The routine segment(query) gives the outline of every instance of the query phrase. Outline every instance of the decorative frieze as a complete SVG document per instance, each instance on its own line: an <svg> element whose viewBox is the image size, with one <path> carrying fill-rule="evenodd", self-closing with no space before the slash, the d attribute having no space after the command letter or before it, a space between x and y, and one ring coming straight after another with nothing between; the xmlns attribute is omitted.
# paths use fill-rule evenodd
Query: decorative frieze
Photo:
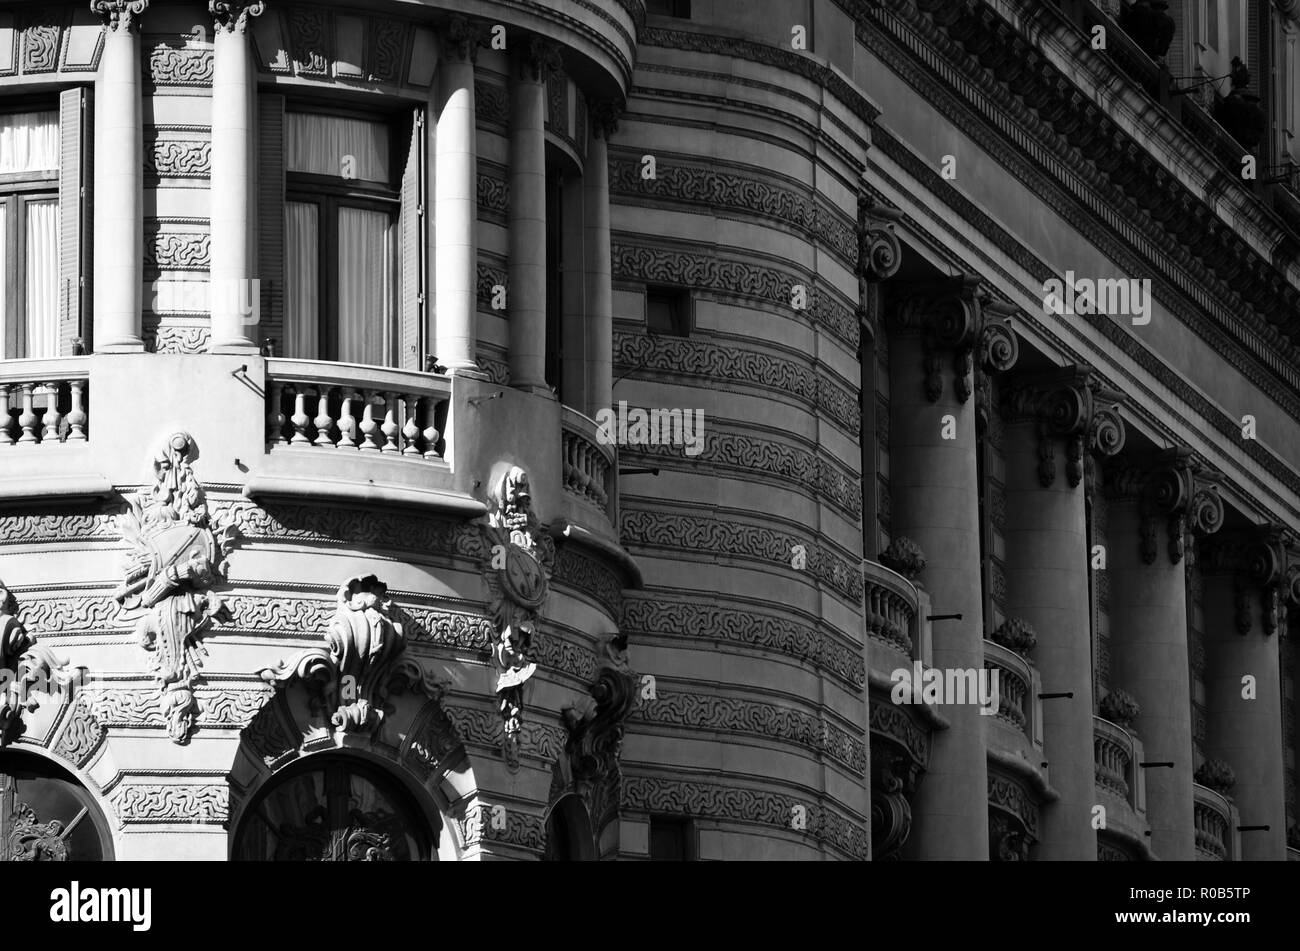
<svg viewBox="0 0 1300 951"><path fill-rule="evenodd" d="M181 47L159 44L148 51L146 76L157 90L168 91L174 87L211 87L214 73L213 52L211 48Z"/></svg>
<svg viewBox="0 0 1300 951"><path fill-rule="evenodd" d="M0 521L0 545L38 545L92 540L99 541L112 541L120 538L116 517L106 511L81 514L24 513L7 514Z"/></svg>
<svg viewBox="0 0 1300 951"><path fill-rule="evenodd" d="M128 783L118 786L109 798L110 806L123 824L153 824L176 823L200 825L222 825L228 818L228 788L220 776L213 775L208 783Z"/></svg>
<svg viewBox="0 0 1300 951"><path fill-rule="evenodd" d="M62 35L65 24L63 13L48 9L30 11L21 17L18 28L22 35L22 72L26 74L52 72L58 69Z"/></svg>
<svg viewBox="0 0 1300 951"><path fill-rule="evenodd" d="M157 232L145 246L145 268L155 271L207 271L210 265L210 251L211 235L206 232Z"/></svg>
<svg viewBox="0 0 1300 951"><path fill-rule="evenodd" d="M1002 392L1002 415L1005 423L1028 421L1035 422L1038 440L1038 479L1043 488L1054 484L1057 474L1054 443L1062 438L1066 445L1066 477L1070 487L1076 487L1089 475L1087 490L1091 490L1091 456L1114 457L1124 447L1125 427L1119 412L1123 394L1104 388L1087 365L1076 365L1042 373L1022 375L1008 382Z"/></svg>
<svg viewBox="0 0 1300 951"><path fill-rule="evenodd" d="M462 844L468 848L489 841L505 844L540 853L545 850L545 826L541 817L523 812L517 809L505 809L503 822L494 821L492 806L476 800L467 808L464 818L457 820Z"/></svg>
<svg viewBox="0 0 1300 951"><path fill-rule="evenodd" d="M143 336L147 352L165 354L196 354L208 352L211 333L209 326L197 326L170 324L161 324L155 314L155 322L152 327L146 326Z"/></svg>
<svg viewBox="0 0 1300 951"><path fill-rule="evenodd" d="M168 178L197 179L209 177L211 172L211 140L164 139L160 138L152 143L152 148L146 151L146 174L156 179Z"/></svg>
<svg viewBox="0 0 1300 951"><path fill-rule="evenodd" d="M500 84L477 79L474 86L475 92L476 124L499 127L493 131L500 131L507 121L509 114L509 99L507 89Z"/></svg>

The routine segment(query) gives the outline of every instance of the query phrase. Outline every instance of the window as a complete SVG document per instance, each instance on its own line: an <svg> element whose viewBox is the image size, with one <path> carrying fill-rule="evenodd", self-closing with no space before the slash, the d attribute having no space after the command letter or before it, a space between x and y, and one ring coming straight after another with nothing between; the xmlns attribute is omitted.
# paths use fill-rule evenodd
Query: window
<svg viewBox="0 0 1300 951"><path fill-rule="evenodd" d="M693 323L690 291L678 289L647 287L646 292L646 320L647 330L653 334L688 337Z"/></svg>
<svg viewBox="0 0 1300 951"><path fill-rule="evenodd" d="M689 19L691 15L691 7L690 0L647 0L646 9L647 13L673 17Z"/></svg>
<svg viewBox="0 0 1300 951"><path fill-rule="evenodd" d="M237 860L274 861L430 861L430 830L409 794L388 777L368 765L338 757L310 757L270 781L269 786L249 807L236 839L234 855Z"/></svg>
<svg viewBox="0 0 1300 951"><path fill-rule="evenodd" d="M60 126L58 110L0 113L0 258L4 263L6 278L0 300L0 355L9 358L59 356L60 221L59 190Z"/></svg>
<svg viewBox="0 0 1300 951"><path fill-rule="evenodd" d="M396 367L400 359L398 248L402 195L392 173L393 131L388 123L344 116L288 112L284 118L286 197L284 212L284 356Z"/></svg>
<svg viewBox="0 0 1300 951"><path fill-rule="evenodd" d="M650 816L650 859L657 861L687 861L696 859L694 823L689 818L677 816Z"/></svg>
<svg viewBox="0 0 1300 951"><path fill-rule="evenodd" d="M40 757L20 752L0 753L0 861L100 861L112 859L111 839L104 817L88 792L68 773Z"/></svg>

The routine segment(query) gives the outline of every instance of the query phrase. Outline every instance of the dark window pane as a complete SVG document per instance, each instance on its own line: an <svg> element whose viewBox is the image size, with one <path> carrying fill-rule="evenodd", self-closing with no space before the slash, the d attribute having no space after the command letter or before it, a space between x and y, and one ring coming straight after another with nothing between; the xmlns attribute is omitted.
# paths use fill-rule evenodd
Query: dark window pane
<svg viewBox="0 0 1300 951"><path fill-rule="evenodd" d="M658 861L684 861L693 858L692 840L693 832L690 820L679 817L652 816L650 822L650 859Z"/></svg>

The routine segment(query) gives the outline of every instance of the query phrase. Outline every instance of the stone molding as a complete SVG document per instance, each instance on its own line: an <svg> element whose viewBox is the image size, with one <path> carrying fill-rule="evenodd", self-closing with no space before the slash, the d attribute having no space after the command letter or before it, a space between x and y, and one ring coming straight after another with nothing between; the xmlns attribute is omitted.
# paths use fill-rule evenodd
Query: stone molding
<svg viewBox="0 0 1300 951"><path fill-rule="evenodd" d="M859 197L858 215L859 219L859 249L856 273L867 280L878 281L887 280L896 274L902 262L902 249L895 230L895 224L902 219L902 212L889 206L875 203L869 196L865 195Z"/></svg>

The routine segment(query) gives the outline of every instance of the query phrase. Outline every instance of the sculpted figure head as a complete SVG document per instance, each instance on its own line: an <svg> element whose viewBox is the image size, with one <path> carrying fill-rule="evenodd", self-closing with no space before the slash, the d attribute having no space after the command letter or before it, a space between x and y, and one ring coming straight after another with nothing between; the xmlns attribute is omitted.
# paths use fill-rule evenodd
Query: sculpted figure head
<svg viewBox="0 0 1300 951"><path fill-rule="evenodd" d="M498 505L504 520L505 527L509 529L522 529L528 527L532 514L531 498L528 475L522 468L515 466L508 471L503 478L498 495Z"/></svg>

